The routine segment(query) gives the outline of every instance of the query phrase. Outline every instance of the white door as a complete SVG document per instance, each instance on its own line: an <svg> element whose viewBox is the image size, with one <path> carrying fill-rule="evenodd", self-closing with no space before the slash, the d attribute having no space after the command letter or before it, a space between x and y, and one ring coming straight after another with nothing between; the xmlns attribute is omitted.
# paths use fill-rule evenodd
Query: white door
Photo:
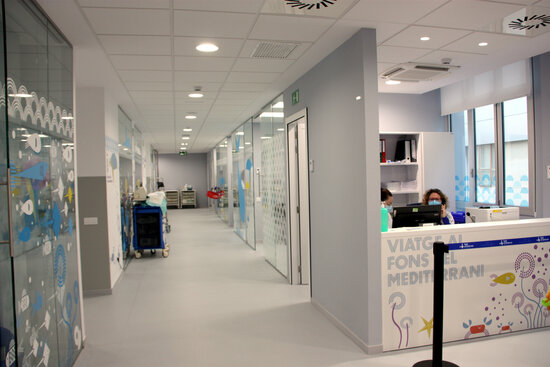
<svg viewBox="0 0 550 367"><path fill-rule="evenodd" d="M287 119L288 164L289 174L289 212L290 264L291 274L290 279L292 284L309 284L310 274L310 245L309 222L309 183L307 135L307 121L305 111L296 118Z"/></svg>

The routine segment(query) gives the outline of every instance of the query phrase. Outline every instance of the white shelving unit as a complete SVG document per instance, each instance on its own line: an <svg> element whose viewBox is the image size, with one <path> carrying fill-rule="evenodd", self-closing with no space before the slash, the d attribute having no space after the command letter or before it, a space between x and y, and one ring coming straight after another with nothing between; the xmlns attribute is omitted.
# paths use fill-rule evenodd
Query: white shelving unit
<svg viewBox="0 0 550 367"><path fill-rule="evenodd" d="M454 141L452 133L442 132L380 132L380 139L386 139L386 163L380 163L380 172L381 186L389 188L394 197L393 207L404 206L408 204L421 202L423 193L430 188L439 188L449 197L449 207L454 208L455 197L454 176ZM415 140L416 150L416 162L395 162L396 145L399 140ZM401 185L397 188L392 189L392 183L402 183L407 181L410 185ZM411 181L416 181L416 185L412 188Z"/></svg>
<svg viewBox="0 0 550 367"><path fill-rule="evenodd" d="M196 208L196 192L193 190L181 190L180 193L180 207L182 208L187 207L191 207Z"/></svg>
<svg viewBox="0 0 550 367"><path fill-rule="evenodd" d="M165 190L165 194L167 203L167 207L173 207L180 208L179 192L178 190Z"/></svg>

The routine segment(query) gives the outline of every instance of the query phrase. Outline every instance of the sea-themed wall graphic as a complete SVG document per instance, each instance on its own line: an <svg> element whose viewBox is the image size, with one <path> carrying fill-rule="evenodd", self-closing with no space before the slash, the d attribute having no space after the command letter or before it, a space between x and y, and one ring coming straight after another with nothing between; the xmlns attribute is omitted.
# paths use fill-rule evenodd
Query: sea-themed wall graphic
<svg viewBox="0 0 550 367"><path fill-rule="evenodd" d="M459 233L451 233L452 229L433 231L390 233L382 235L382 267L383 347L385 351L428 345L433 342L433 258L432 249L434 241L442 241L450 245L452 250L445 257L444 283L445 287L444 320L444 341L478 338L524 330L550 326L550 312L541 302L547 293L550 280L550 235L548 225L540 224L527 228L511 228L501 227L497 230L485 228Z"/></svg>
<svg viewBox="0 0 550 367"><path fill-rule="evenodd" d="M6 105L6 99L3 87L0 96L0 104L7 107L8 116L19 121L23 126L26 125L47 133L52 133L59 136L67 137L73 139L74 133L72 114L59 106L55 106L52 102L48 102L44 97L39 97L37 93L33 91L29 92L26 87L22 85L18 87L13 79L8 76L7 81L8 100ZM32 97L19 97L14 95L29 95Z"/></svg>
<svg viewBox="0 0 550 367"><path fill-rule="evenodd" d="M75 205L74 184L75 180L73 130L73 120L61 119L72 115L21 86L15 88L14 80L8 79L8 93L26 91L32 98L8 97L8 146L10 154L10 199L12 203L12 219L11 228L15 251L14 268L25 269L25 276L15 271L16 317L15 324L18 350L13 352L13 358L18 360L17 365L34 366L72 366L78 351L82 346L82 323L80 309L80 287L77 268L78 260L75 244Z"/></svg>

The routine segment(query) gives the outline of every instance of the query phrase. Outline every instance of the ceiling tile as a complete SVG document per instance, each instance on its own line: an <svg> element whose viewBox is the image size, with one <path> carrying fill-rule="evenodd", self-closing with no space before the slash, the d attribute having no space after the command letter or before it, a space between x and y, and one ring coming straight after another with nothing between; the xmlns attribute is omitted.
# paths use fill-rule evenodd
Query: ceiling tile
<svg viewBox="0 0 550 367"><path fill-rule="evenodd" d="M146 73L140 71L128 70L123 70L118 72L118 73L123 81L136 82L172 82L172 71L149 71Z"/></svg>
<svg viewBox="0 0 550 367"><path fill-rule="evenodd" d="M494 23L502 20L502 18L521 9L522 5L517 5L489 2L469 0L453 0L420 20L416 22L416 24L449 28L453 28L473 30L493 31Z"/></svg>
<svg viewBox="0 0 550 367"><path fill-rule="evenodd" d="M124 36L100 35L99 38L105 50L109 54L130 54L153 55L171 55L171 44L170 37L166 36Z"/></svg>
<svg viewBox="0 0 550 367"><path fill-rule="evenodd" d="M279 0L266 0L261 12L263 13L280 14L289 14L296 15L315 16L333 18L338 18L352 6L355 0L343 0L327 2L315 1L303 2L311 5L307 7L295 6Z"/></svg>
<svg viewBox="0 0 550 367"><path fill-rule="evenodd" d="M241 101L250 101L254 99L258 96L258 93L252 92L220 92L217 97L216 102L223 101L230 101L234 100Z"/></svg>
<svg viewBox="0 0 550 367"><path fill-rule="evenodd" d="M180 71L175 71L175 82L178 83L183 81L184 82L202 83L203 82L223 82L228 74L227 72L202 72Z"/></svg>
<svg viewBox="0 0 550 367"><path fill-rule="evenodd" d="M205 37L174 37L174 51L175 55L190 56L205 56L205 54L195 49L196 46L204 42L208 42L216 44L219 48L219 50L209 55L212 57L237 57L240 51L243 46L244 40L240 39L209 38Z"/></svg>
<svg viewBox="0 0 550 367"><path fill-rule="evenodd" d="M550 7L550 0L542 0L540 1L535 5L539 6Z"/></svg>
<svg viewBox="0 0 550 367"><path fill-rule="evenodd" d="M379 46L377 50L377 58L378 62L393 63L402 63L409 62L425 55L432 51L427 49L411 48L402 47L386 46Z"/></svg>
<svg viewBox="0 0 550 367"><path fill-rule="evenodd" d="M114 65L116 69L121 70L172 70L171 60L171 56L163 56L141 55L111 55L110 58Z"/></svg>
<svg viewBox="0 0 550 367"><path fill-rule="evenodd" d="M265 73L243 72L231 72L227 80L229 82L243 82L266 83L272 83L281 75L278 73Z"/></svg>
<svg viewBox="0 0 550 367"><path fill-rule="evenodd" d="M333 21L328 19L306 18L291 16L260 15L256 23L248 38L286 41L311 42L316 40L329 28Z"/></svg>
<svg viewBox="0 0 550 367"><path fill-rule="evenodd" d="M246 37L249 31L253 25L257 15L249 14L235 13L213 12L189 11L184 11L176 10L174 13L174 35L179 36L221 37L236 38Z"/></svg>
<svg viewBox="0 0 550 367"><path fill-rule="evenodd" d="M378 45L379 45L394 35L398 33L404 29L408 26L407 24L379 22L370 21L348 20L342 20L342 19L337 22L337 24L349 27L358 28L365 28L376 29L376 41Z"/></svg>
<svg viewBox="0 0 550 367"><path fill-rule="evenodd" d="M264 59L238 58L232 70L235 71L264 72L284 72L294 61L292 60Z"/></svg>
<svg viewBox="0 0 550 367"><path fill-rule="evenodd" d="M262 0L241 0L237 1L219 0L174 0L174 9L197 10L219 11L249 13L257 13L260 9L264 1Z"/></svg>
<svg viewBox="0 0 550 367"><path fill-rule="evenodd" d="M474 63L478 60L484 59L485 55L474 53L469 53L459 52L440 50L436 50L418 59L414 60L416 62L428 63L433 64L438 64L442 63L442 59L446 58L451 60L449 64L456 66L460 66Z"/></svg>
<svg viewBox="0 0 550 367"><path fill-rule="evenodd" d="M240 91L261 92L269 88L270 84L266 83L225 83L221 89L223 91L239 92Z"/></svg>
<svg viewBox="0 0 550 367"><path fill-rule="evenodd" d="M136 8L159 9L170 9L170 0L78 0L81 6L86 7L106 7L129 8Z"/></svg>
<svg viewBox="0 0 550 367"><path fill-rule="evenodd" d="M244 45L240 53L239 57L244 58L249 58L253 53L260 42L266 42L266 40L247 40ZM311 42L299 42L301 43L295 42L299 44L286 58L286 60L295 60L302 56L303 54L312 44ZM271 40L267 42L272 42Z"/></svg>
<svg viewBox="0 0 550 367"><path fill-rule="evenodd" d="M505 3L516 4L531 5L537 2L537 0L490 0L494 2Z"/></svg>
<svg viewBox="0 0 550 367"><path fill-rule="evenodd" d="M170 12L166 10L140 9L119 9L97 8L84 8L83 11L90 22L94 31L98 34L135 35L170 35Z"/></svg>
<svg viewBox="0 0 550 367"><path fill-rule="evenodd" d="M125 84L126 88L130 91L173 91L173 84L170 80L170 82L126 82Z"/></svg>
<svg viewBox="0 0 550 367"><path fill-rule="evenodd" d="M396 63L377 63L377 74L380 74L393 67L396 66Z"/></svg>
<svg viewBox="0 0 550 367"><path fill-rule="evenodd" d="M352 9L345 14L342 18L348 20L357 20L381 22L402 23L408 24L413 22L444 4L447 0L360 0Z"/></svg>
<svg viewBox="0 0 550 367"><path fill-rule="evenodd" d="M488 54L500 50L514 47L514 44L520 43L523 39L521 36L514 36L492 33L475 32L465 37L442 48L443 50L465 52L484 54ZM481 42L488 42L487 46L481 48L478 44Z"/></svg>
<svg viewBox="0 0 550 367"><path fill-rule="evenodd" d="M202 91L205 95L207 99L209 95L213 97L216 93L221 87L223 83L196 83L184 81L175 81L175 90L180 92L176 92L176 94L183 93L187 96L188 93L195 90L195 87L200 87Z"/></svg>
<svg viewBox="0 0 550 367"><path fill-rule="evenodd" d="M175 56L174 68L177 70L198 71L229 71L231 68L235 60L234 58L210 57L206 56L200 57L195 57Z"/></svg>
<svg viewBox="0 0 550 367"><path fill-rule="evenodd" d="M397 46L432 49L437 49L461 38L472 32L471 31L451 29L419 26L411 26L384 42L383 45L388 46ZM431 37L428 41L423 41L419 39L425 36Z"/></svg>

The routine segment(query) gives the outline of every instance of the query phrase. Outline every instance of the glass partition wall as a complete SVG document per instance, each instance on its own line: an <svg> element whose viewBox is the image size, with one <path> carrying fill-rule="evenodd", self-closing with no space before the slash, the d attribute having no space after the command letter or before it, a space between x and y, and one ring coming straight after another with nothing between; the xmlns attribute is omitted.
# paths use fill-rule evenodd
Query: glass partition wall
<svg viewBox="0 0 550 367"><path fill-rule="evenodd" d="M74 145L72 62L72 47L32 2L17 0L5 0L2 19L6 33L2 35L7 53L2 55L2 81L0 159L0 200L1 204L0 227L0 272L2 281L0 287L1 298L0 319L0 364L4 366L37 366L41 365L72 366L82 346L81 289L78 273L78 257L76 243Z"/></svg>
<svg viewBox="0 0 550 367"><path fill-rule="evenodd" d="M133 191L133 163L132 159L133 151L133 137L132 124L130 119L119 106L118 115L118 160L119 186L120 190L121 232L123 257L125 265L131 258L130 254L131 250L132 230L132 199L131 194ZM115 172L116 164L116 157L114 151L109 163Z"/></svg>

